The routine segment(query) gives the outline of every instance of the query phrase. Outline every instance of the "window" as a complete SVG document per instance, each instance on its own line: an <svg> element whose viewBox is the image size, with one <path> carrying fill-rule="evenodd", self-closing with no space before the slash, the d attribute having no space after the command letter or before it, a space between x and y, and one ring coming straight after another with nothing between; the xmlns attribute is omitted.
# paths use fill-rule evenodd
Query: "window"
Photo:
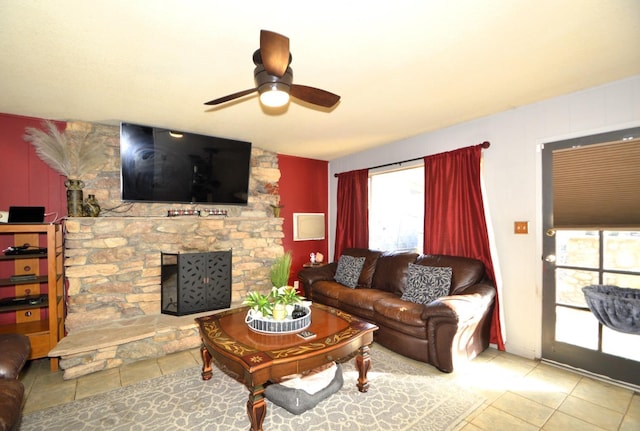
<svg viewBox="0 0 640 431"><path fill-rule="evenodd" d="M423 246L424 208L424 166L415 166L404 169L374 173L370 173L369 184L369 245L372 249L388 251L413 251L422 254Z"/></svg>
<svg viewBox="0 0 640 431"><path fill-rule="evenodd" d="M640 336L618 332L604 326L600 332L598 322L589 310L582 290L583 286L594 284L603 284L640 289L640 231L570 230L557 230L556 235L556 340L640 362Z"/></svg>

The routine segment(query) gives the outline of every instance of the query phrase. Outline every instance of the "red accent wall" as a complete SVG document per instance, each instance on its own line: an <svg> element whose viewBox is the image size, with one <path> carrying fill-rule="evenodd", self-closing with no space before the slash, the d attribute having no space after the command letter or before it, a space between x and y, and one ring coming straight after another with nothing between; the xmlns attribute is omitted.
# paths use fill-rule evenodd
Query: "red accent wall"
<svg viewBox="0 0 640 431"><path fill-rule="evenodd" d="M308 262L310 253L321 252L327 260L328 251L328 162L319 160L283 155L278 155L278 160L281 177L279 183L280 201L283 206L280 216L284 218L283 227L284 235L283 242L284 250L292 252L292 273L288 284L293 285L293 281L297 280L298 271ZM325 213L325 240L293 241L293 213Z"/></svg>
<svg viewBox="0 0 640 431"><path fill-rule="evenodd" d="M42 128L43 120L0 113L0 211L8 211L10 206L45 206L45 213L55 213L45 217L45 221L53 221L57 217L66 216L66 190L64 186L65 178L40 160L31 144L23 140L26 127ZM0 324L15 323L15 312L10 312L0 313ZM10 265L3 265L0 274L0 278L8 278L12 273ZM10 297L14 294L12 288L5 288L0 291L0 298ZM0 251L12 244L10 238L2 238ZM62 131L66 123L58 123ZM46 273L45 268L41 268L41 273Z"/></svg>
<svg viewBox="0 0 640 431"><path fill-rule="evenodd" d="M18 116L0 113L0 177L0 210L7 211L10 206L45 206L45 213L57 213L58 217L66 216L66 191L64 185L65 177L52 169L38 158L32 145L23 139L27 127L42 128L43 119ZM54 221L55 215L46 216L44 221ZM62 130L65 126L65 122L59 123Z"/></svg>

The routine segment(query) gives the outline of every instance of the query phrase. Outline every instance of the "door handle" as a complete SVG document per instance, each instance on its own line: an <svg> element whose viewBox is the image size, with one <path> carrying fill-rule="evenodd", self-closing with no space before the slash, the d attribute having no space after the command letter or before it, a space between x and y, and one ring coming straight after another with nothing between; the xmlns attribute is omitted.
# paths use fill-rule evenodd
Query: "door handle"
<svg viewBox="0 0 640 431"><path fill-rule="evenodd" d="M552 254L544 257L544 261L550 263L555 263L556 259L556 256Z"/></svg>

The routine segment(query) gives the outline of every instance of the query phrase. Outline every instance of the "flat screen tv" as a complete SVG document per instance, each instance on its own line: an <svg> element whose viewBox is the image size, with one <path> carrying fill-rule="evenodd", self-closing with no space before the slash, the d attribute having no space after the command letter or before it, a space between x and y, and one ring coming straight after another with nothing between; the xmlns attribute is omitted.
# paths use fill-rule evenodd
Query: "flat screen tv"
<svg viewBox="0 0 640 431"><path fill-rule="evenodd" d="M247 205L249 184L251 151L251 143L247 142L174 131L147 126L125 123L121 123L120 134L121 169L121 195L123 201L138 202L193 203Z"/></svg>

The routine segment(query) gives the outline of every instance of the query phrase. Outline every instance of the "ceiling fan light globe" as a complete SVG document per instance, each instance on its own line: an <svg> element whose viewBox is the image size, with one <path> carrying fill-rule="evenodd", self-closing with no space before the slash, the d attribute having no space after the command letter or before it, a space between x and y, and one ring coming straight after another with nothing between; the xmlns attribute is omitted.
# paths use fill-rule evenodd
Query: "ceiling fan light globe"
<svg viewBox="0 0 640 431"><path fill-rule="evenodd" d="M280 107L286 105L289 101L289 93L281 88L275 82L274 84L268 85L261 87L260 92L260 100L262 104L268 107Z"/></svg>

